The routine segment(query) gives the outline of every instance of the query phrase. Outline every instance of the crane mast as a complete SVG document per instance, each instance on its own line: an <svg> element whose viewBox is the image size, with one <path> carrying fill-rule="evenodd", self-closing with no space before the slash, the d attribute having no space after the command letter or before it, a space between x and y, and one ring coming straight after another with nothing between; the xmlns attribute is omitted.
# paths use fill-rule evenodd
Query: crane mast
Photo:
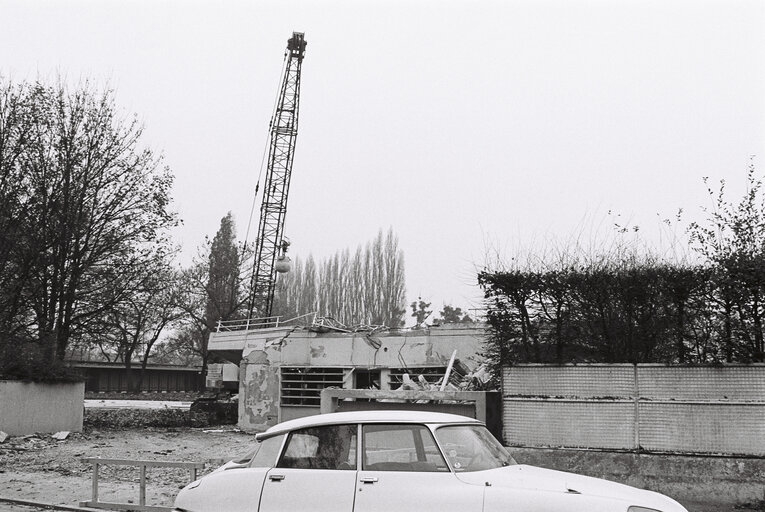
<svg viewBox="0 0 765 512"><path fill-rule="evenodd" d="M283 258L289 243L282 237L287 207L287 202L298 127L298 120L301 67L307 43L303 33L294 32L288 42L285 56L286 62L277 103L270 126L270 142L260 215L258 233L255 245L254 261L250 289L250 299L248 307L249 317L271 317L276 281L277 262L278 258Z"/></svg>

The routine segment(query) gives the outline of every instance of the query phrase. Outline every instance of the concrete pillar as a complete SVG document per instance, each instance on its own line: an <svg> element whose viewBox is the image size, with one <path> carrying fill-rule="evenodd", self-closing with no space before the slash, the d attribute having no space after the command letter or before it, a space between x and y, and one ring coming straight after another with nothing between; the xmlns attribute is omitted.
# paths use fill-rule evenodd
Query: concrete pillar
<svg viewBox="0 0 765 512"><path fill-rule="evenodd" d="M261 350L256 350L249 353L240 363L239 428L246 431L263 431L279 422L279 396L280 388L279 384L278 365L272 365L266 352Z"/></svg>

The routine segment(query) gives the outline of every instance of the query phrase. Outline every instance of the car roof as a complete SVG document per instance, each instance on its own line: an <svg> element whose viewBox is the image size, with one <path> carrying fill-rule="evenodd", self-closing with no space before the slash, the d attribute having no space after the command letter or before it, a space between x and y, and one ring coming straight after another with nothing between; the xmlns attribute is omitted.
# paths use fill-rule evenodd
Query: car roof
<svg viewBox="0 0 765 512"><path fill-rule="evenodd" d="M482 425L483 423L473 418L453 414L419 411L384 410L376 411L356 411L322 414L314 415L286 421L269 428L262 435L268 435L308 427L335 424L360 423L416 423L439 424L462 424L469 423Z"/></svg>

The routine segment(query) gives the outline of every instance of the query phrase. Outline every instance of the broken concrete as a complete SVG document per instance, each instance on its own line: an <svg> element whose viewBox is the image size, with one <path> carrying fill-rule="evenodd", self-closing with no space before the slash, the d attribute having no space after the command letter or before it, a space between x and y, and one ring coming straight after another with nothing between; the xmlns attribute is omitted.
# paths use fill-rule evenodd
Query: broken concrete
<svg viewBox="0 0 765 512"><path fill-rule="evenodd" d="M211 352L240 362L239 415L239 427L246 431L261 431L285 419L319 413L319 405L284 408L280 402L280 367L318 368L339 368L349 376L354 369L381 370L381 388L388 389L387 376L391 368L411 368L446 367L455 349L460 360L471 371L481 363L485 337L485 326L481 324L447 324L442 326L413 330L394 330L379 332L339 332L319 333L303 328L288 327L214 333L211 337L209 348ZM353 388L353 378L346 378L341 386Z"/></svg>

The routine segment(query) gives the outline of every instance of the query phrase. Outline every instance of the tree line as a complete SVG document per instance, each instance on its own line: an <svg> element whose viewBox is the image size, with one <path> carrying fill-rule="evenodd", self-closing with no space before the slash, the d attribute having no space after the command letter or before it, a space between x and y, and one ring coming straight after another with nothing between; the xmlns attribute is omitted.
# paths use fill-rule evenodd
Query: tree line
<svg viewBox="0 0 765 512"><path fill-rule="evenodd" d="M405 305L405 273L403 252L398 245L398 240L391 227L384 235L381 229L375 238L364 246L360 245L352 252L348 249L341 251L317 264L310 254L304 263L299 257L295 259L292 271L280 277L277 283L275 313L288 318L315 312L331 317L348 326L361 325L384 325L388 327L400 327L404 325Z"/></svg>
<svg viewBox="0 0 765 512"><path fill-rule="evenodd" d="M751 164L747 176L747 192L740 201L731 202L726 198L724 181L716 191L707 185L714 207L705 210L706 219L687 226L688 247L694 257L679 262L660 257L633 244L618 244L608 250L585 254L572 249L562 250L555 258L537 259L535 263L498 270L487 269L479 273L478 280L485 293L491 335L488 349L495 366L524 362L539 363L599 362L706 364L765 361L764 331L765 327L765 205L762 195L762 183Z"/></svg>
<svg viewBox="0 0 765 512"><path fill-rule="evenodd" d="M204 370L210 360L207 340L219 321L245 319L251 268L252 246L238 241L232 213L225 215L213 239L205 238L189 265L178 264L179 249L169 235L180 220L172 208L173 175L158 153L143 144L143 127L136 116L126 115L117 107L114 91L84 81L72 87L61 79L50 82L14 82L0 76L0 377L40 380L70 378L65 361L89 355L125 365L131 389L139 389L148 362L201 363ZM404 258L392 230L351 254L344 250L315 267L312 259L279 284L278 306L283 314L316 311L354 325L360 323L400 325L404 309Z"/></svg>

